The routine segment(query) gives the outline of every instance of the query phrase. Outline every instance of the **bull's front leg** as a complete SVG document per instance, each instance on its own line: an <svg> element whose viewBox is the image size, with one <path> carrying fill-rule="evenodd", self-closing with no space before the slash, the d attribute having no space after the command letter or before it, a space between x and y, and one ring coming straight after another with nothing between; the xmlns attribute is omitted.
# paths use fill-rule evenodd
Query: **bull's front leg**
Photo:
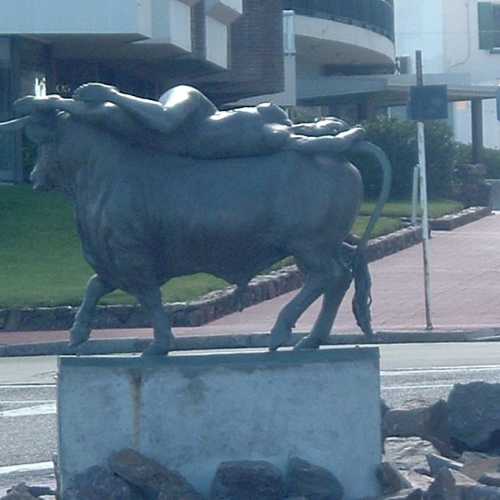
<svg viewBox="0 0 500 500"><path fill-rule="evenodd" d="M75 320L70 331L70 347L76 347L87 341L90 335L91 329L91 323L95 313L97 304L103 296L113 291L114 287L103 281L98 275L94 275L90 279L88 283L83 301L75 317Z"/></svg>
<svg viewBox="0 0 500 500"><path fill-rule="evenodd" d="M163 306L162 301L161 292L159 288L145 291L137 297L150 316L154 332L154 340L143 353L143 356L165 355L172 349L175 339L172 333L169 318L167 313Z"/></svg>

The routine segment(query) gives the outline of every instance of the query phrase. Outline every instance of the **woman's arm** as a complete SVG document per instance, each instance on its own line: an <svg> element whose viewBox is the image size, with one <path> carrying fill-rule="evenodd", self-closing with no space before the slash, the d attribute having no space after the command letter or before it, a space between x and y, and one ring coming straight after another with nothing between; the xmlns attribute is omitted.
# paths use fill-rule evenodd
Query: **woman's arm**
<svg viewBox="0 0 500 500"><path fill-rule="evenodd" d="M101 103L108 102L114 104L149 129L166 134L173 132L197 108L200 103L194 90L186 86L180 86L170 90L168 100L163 104L159 102L134 96L119 92L115 87L97 83L91 83L80 86L73 95L75 100L88 103Z"/></svg>
<svg viewBox="0 0 500 500"><path fill-rule="evenodd" d="M141 126L139 122L115 105L110 103L93 103L64 98L57 95L51 95L42 97L27 96L15 102L15 110L16 116L24 116L38 111L42 112L51 110L56 111L64 111L87 123L103 127L111 131L116 132L127 137L131 137L135 138L141 131Z"/></svg>
<svg viewBox="0 0 500 500"><path fill-rule="evenodd" d="M289 141L289 148L308 154L323 153L331 153L336 154L344 152L350 149L353 143L364 138L365 132L363 128L357 126L353 128L335 135L324 135L319 137L291 134Z"/></svg>

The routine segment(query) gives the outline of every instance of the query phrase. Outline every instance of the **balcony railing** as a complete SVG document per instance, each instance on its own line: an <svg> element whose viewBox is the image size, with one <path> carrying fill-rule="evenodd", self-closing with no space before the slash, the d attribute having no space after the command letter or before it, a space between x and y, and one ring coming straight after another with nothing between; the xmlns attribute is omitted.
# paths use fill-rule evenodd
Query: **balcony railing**
<svg viewBox="0 0 500 500"><path fill-rule="evenodd" d="M285 9L294 10L297 14L328 19L339 22L356 25L375 32L379 33L393 41L394 41L394 15L393 0L284 0L283 4Z"/></svg>

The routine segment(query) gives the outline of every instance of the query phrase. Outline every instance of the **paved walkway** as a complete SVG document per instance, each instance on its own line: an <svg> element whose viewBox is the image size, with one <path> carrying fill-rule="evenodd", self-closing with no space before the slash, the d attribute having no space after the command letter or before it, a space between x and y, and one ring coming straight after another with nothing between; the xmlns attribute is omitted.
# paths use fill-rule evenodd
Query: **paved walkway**
<svg viewBox="0 0 500 500"><path fill-rule="evenodd" d="M431 242L431 274L432 320L436 329L469 329L491 327L500 327L500 215L494 215L450 232L434 232ZM371 264L373 283L373 324L375 330L411 330L425 328L422 258L422 246L419 245ZM296 291L249 308L242 312L229 315L202 327L174 329L177 335L204 335L233 334L269 331L281 307L289 301ZM67 332L15 332L0 334L0 344L16 344L59 341L67 339ZM134 338L151 336L151 329L134 329L130 330L102 330L94 332L92 338ZM345 300L335 326L335 332L358 332L350 308L350 300ZM304 315L298 322L296 330L303 331L310 329L319 310L319 300Z"/></svg>

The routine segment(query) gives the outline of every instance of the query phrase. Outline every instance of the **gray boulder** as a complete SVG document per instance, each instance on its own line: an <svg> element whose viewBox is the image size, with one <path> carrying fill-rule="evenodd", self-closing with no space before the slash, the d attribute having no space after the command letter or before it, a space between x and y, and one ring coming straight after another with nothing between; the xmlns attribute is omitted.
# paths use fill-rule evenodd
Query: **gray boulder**
<svg viewBox="0 0 500 500"><path fill-rule="evenodd" d="M2 496L0 500L36 500L38 497L33 496L28 488L25 483L21 483L8 490L6 495Z"/></svg>
<svg viewBox="0 0 500 500"><path fill-rule="evenodd" d="M231 461L221 463L218 468L212 484L210 500L282 500L285 496L286 491L284 479L280 470L271 463L263 461Z"/></svg>
<svg viewBox="0 0 500 500"><path fill-rule="evenodd" d="M389 462L382 462L377 469L376 475L382 490L382 495L392 495L402 490L406 490L411 488L411 484L394 465Z"/></svg>
<svg viewBox="0 0 500 500"><path fill-rule="evenodd" d="M500 473L498 472L492 472L490 473L486 473L482 475L479 479L479 482L488 486L500 487Z"/></svg>
<svg viewBox="0 0 500 500"><path fill-rule="evenodd" d="M134 450L130 449L125 449L112 455L109 460L109 465L112 471L129 483L138 488L145 497L161 500L203 500L203 498L190 484L182 475L161 465L157 462L146 457Z"/></svg>
<svg viewBox="0 0 500 500"><path fill-rule="evenodd" d="M479 480L479 478L485 474L497 472L500 466L500 456L491 456L483 453L475 452L465 452L461 455L460 460L464 465L464 466L461 472L475 480Z"/></svg>
<svg viewBox="0 0 500 500"><path fill-rule="evenodd" d="M314 465L298 457L293 457L288 461L287 470L287 487L289 496L303 496L310 500L341 500L344 494L343 487L337 478L328 470L322 467Z"/></svg>
<svg viewBox="0 0 500 500"><path fill-rule="evenodd" d="M1 499L3 500L5 498L28 498L33 497L37 498L43 496L55 496L57 492L51 489L53 488L42 486L30 486L23 482L7 490L7 495Z"/></svg>
<svg viewBox="0 0 500 500"><path fill-rule="evenodd" d="M405 489L407 490L402 490L395 494L383 497L383 500L423 500L425 494L419 489Z"/></svg>
<svg viewBox="0 0 500 500"><path fill-rule="evenodd" d="M464 467L463 463L458 462L435 454L430 454L426 456L430 468L431 476L436 477L438 473L441 468L447 468L460 471Z"/></svg>
<svg viewBox="0 0 500 500"><path fill-rule="evenodd" d="M420 404L408 403L403 407L390 409L386 412L383 418L383 433L385 437L419 437L433 443L440 453L449 456L452 452L450 441L448 425L448 411L447 404L444 400L440 400L430 406L424 406Z"/></svg>
<svg viewBox="0 0 500 500"><path fill-rule="evenodd" d="M442 468L439 472L427 495L427 500L500 500L500 488L482 485L462 473L452 469Z"/></svg>
<svg viewBox="0 0 500 500"><path fill-rule="evenodd" d="M466 497L468 492L477 484L474 480L457 471L451 470L443 467L438 473L435 480L429 489L427 496L429 500L459 500Z"/></svg>
<svg viewBox="0 0 500 500"><path fill-rule="evenodd" d="M412 470L421 473L430 475L430 468L427 459L427 455L432 454L438 454L436 449L431 442L422 439L417 437L403 438L392 437L385 440L385 461L390 462L400 471L408 471Z"/></svg>
<svg viewBox="0 0 500 500"><path fill-rule="evenodd" d="M495 431L500 431L500 384L492 384L481 382L474 382L466 384L456 384L450 393L448 400L448 415L450 436L464 448L479 451L487 451L491 448L490 440Z"/></svg>
<svg viewBox="0 0 500 500"><path fill-rule="evenodd" d="M69 487L65 491L64 500L143 500L143 497L122 479L115 475L109 470L103 467L97 466L93 466L82 473L75 476L71 481Z"/></svg>
<svg viewBox="0 0 500 500"><path fill-rule="evenodd" d="M406 480L410 483L412 490L418 490L424 493L428 491L433 482L433 478L425 474L419 473L413 470L403 471L401 473Z"/></svg>
<svg viewBox="0 0 500 500"><path fill-rule="evenodd" d="M394 466L409 485L404 494L417 496L428 491L432 483L432 479L430 476L430 468L427 461L427 454L436 454L437 451L431 443L416 437L410 438L387 438L385 445L385 460L389 461ZM421 493L415 493L416 489Z"/></svg>

